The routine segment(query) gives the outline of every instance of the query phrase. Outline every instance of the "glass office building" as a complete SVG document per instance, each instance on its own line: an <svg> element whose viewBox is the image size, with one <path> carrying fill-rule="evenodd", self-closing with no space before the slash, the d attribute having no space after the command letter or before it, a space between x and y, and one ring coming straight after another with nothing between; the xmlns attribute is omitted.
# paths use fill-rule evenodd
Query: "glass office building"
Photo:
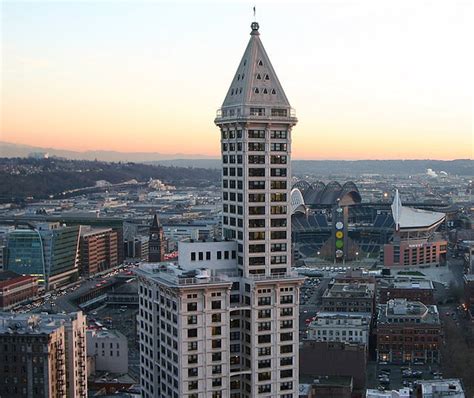
<svg viewBox="0 0 474 398"><path fill-rule="evenodd" d="M53 222L52 224L41 224L35 229L18 229L13 231L8 235L7 244L6 269L22 274L26 274L33 275L38 277L39 282L49 286L75 280L78 275L78 256L79 226L65 227Z"/></svg>

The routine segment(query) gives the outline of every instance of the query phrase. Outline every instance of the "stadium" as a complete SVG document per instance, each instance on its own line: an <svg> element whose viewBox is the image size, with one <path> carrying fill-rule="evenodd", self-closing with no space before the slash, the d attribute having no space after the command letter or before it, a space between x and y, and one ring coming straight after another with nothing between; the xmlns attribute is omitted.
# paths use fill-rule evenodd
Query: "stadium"
<svg viewBox="0 0 474 398"><path fill-rule="evenodd" d="M446 257L446 243L439 232L443 227L446 216L443 210L448 206L418 203L402 205L397 190L393 194L393 202L368 203L362 202L361 195L355 183L351 181L341 184L335 181L325 184L320 181L312 183L302 180L294 184L291 191L292 238L296 260L311 258L332 262L341 262L367 260L390 267L399 266L420 266L443 265Z"/></svg>

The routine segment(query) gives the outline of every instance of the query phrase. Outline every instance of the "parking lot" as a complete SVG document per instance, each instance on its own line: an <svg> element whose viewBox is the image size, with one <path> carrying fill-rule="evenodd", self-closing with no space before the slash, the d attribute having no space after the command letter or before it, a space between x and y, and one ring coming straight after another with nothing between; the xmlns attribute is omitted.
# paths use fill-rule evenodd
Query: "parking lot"
<svg viewBox="0 0 474 398"><path fill-rule="evenodd" d="M372 361L367 364L367 388L383 388L391 390L406 387L412 388L414 383L418 380L439 378L443 375L439 371L439 367L435 364L428 364L407 366L381 363L378 364Z"/></svg>

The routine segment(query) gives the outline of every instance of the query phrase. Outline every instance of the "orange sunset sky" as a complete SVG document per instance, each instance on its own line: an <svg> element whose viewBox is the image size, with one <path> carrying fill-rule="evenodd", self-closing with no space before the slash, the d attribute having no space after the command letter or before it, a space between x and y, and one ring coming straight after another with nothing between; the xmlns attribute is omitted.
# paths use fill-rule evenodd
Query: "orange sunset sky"
<svg viewBox="0 0 474 398"><path fill-rule="evenodd" d="M249 38L253 2L78 1L27 2L3 1L1 7L1 141L62 149L199 154L214 156L219 155L219 133L213 122L216 109L220 107ZM311 2L257 2L257 13L262 41L299 120L293 132L293 157L297 159L328 159L473 158L472 103L473 72L473 7L471 1L361 1L316 0Z"/></svg>

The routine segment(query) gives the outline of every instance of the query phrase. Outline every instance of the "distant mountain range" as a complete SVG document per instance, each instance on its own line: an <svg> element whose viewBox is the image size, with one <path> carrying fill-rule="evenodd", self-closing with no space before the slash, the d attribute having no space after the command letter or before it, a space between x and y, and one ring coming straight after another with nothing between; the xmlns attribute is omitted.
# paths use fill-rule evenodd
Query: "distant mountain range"
<svg viewBox="0 0 474 398"><path fill-rule="evenodd" d="M301 176L306 174L326 176L333 175L359 175L363 174L404 175L423 174L430 168L436 173L443 171L449 174L464 175L469 176L474 174L474 160L462 159L453 161L430 160L357 160L353 161L335 160L296 160L292 161L294 175ZM86 151L81 152L14 144L0 141L0 157L27 157L33 153L39 154L46 153L53 156L76 160L96 160L114 162L134 162L176 167L189 167L213 169L219 169L221 165L219 158L196 154L165 154L149 152Z"/></svg>
<svg viewBox="0 0 474 398"><path fill-rule="evenodd" d="M59 149L38 147L26 145L16 144L0 141L0 157L12 158L15 157L27 157L33 154L47 154L50 156L60 157L73 160L96 160L112 162L134 162L141 163L169 159L217 159L212 157L198 154L164 154L153 152L128 152L106 151L101 150L93 151L75 151Z"/></svg>

